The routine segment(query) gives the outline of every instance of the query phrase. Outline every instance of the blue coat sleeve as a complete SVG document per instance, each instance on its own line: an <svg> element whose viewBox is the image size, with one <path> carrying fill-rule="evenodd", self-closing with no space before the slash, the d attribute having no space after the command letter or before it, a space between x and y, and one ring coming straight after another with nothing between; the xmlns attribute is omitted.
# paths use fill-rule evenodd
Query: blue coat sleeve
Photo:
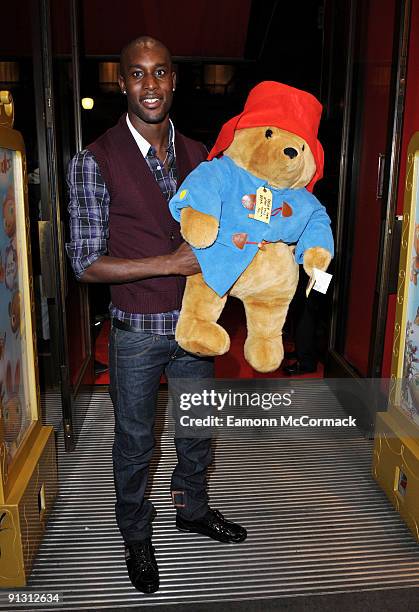
<svg viewBox="0 0 419 612"><path fill-rule="evenodd" d="M183 182L179 190L172 198L169 203L169 208L172 215L178 222L180 219L180 212L182 208L189 206L196 210L213 216L218 220L220 219L222 206L223 195L224 173L217 158L209 162L203 162L192 171Z"/></svg>
<svg viewBox="0 0 419 612"><path fill-rule="evenodd" d="M322 247L329 251L333 257L334 253L334 244L333 237L330 225L330 219L324 206L318 203L318 207L313 212L297 243L296 247L295 256L297 263L303 263L304 251L312 247Z"/></svg>

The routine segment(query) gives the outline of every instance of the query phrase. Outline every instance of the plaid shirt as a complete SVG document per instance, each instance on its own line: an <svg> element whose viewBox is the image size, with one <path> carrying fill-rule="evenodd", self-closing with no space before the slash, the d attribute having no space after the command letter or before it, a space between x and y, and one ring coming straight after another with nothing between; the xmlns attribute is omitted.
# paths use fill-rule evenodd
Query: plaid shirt
<svg viewBox="0 0 419 612"><path fill-rule="evenodd" d="M67 179L69 190L70 242L65 245L76 277L80 278L86 269L101 256L107 254L107 243L109 235L109 212L110 196L93 154L87 150L83 150L72 159L69 165ZM179 310L155 314L127 313L119 309L111 303L109 307L111 317L116 318L132 326L147 332L164 335L174 334L179 314ZM157 156L155 149L150 145L145 157L146 161L167 202L176 193L177 175L175 159L174 128L170 121L169 144L167 159L168 172ZM132 128L127 118L128 128Z"/></svg>

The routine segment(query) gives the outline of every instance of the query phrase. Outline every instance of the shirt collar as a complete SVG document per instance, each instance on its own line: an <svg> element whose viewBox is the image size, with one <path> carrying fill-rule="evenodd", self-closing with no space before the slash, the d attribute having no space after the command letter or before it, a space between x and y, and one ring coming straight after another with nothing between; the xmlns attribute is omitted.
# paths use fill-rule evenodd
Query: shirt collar
<svg viewBox="0 0 419 612"><path fill-rule="evenodd" d="M126 116L126 120L128 127L140 150L144 158L146 157L152 145L135 129L130 120L127 112ZM172 122L169 118L169 135L170 143L169 147L172 146L173 148L173 152L175 155L174 134L174 127Z"/></svg>

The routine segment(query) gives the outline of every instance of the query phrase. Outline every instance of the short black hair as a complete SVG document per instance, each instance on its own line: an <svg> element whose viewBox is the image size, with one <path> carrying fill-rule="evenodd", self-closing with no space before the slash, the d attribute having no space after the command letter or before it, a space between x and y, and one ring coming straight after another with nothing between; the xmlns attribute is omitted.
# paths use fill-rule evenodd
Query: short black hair
<svg viewBox="0 0 419 612"><path fill-rule="evenodd" d="M127 43L123 48L120 54L119 71L123 77L123 67L126 56L129 50L134 46L139 45L158 46L163 48L167 52L171 65L172 59L171 52L164 43L157 39L148 35L142 35Z"/></svg>

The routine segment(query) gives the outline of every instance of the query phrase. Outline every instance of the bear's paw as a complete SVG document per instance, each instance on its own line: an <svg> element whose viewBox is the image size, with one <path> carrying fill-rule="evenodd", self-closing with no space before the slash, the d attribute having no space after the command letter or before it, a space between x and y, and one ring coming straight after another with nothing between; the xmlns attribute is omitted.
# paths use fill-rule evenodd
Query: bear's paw
<svg viewBox="0 0 419 612"><path fill-rule="evenodd" d="M322 247L313 247L306 250L304 254L303 265L304 269L308 276L311 276L314 267L315 268L324 271L328 268L332 257L330 252Z"/></svg>
<svg viewBox="0 0 419 612"><path fill-rule="evenodd" d="M214 243L218 234L219 224L217 219L211 215L198 211L190 207L186 207L181 210L181 233L184 239L192 246L196 248L206 248Z"/></svg>

